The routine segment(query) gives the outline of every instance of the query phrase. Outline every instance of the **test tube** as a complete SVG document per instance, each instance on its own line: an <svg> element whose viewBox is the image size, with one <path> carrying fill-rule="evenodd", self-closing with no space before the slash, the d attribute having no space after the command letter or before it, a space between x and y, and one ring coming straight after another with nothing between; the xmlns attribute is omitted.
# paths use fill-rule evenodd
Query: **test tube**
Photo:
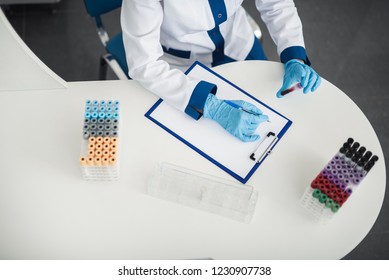
<svg viewBox="0 0 389 280"><path fill-rule="evenodd" d="M372 155L372 152L371 151L367 151L362 157L359 161L358 164L360 166L364 166L369 160Z"/></svg>
<svg viewBox="0 0 389 280"><path fill-rule="evenodd" d="M110 159L109 157L109 164L111 165L115 165L116 163L116 158L115 157L111 157Z"/></svg>
<svg viewBox="0 0 389 280"><path fill-rule="evenodd" d="M354 142L353 145L352 145L350 150L354 153L356 152L360 145L358 142Z"/></svg>
<svg viewBox="0 0 389 280"><path fill-rule="evenodd" d="M87 159L84 157L80 157L80 165L82 166L86 166L87 164Z"/></svg>
<svg viewBox="0 0 389 280"><path fill-rule="evenodd" d="M350 162L353 155L353 153L351 149L347 151L345 155L346 156L345 160L347 161L345 162Z"/></svg>
<svg viewBox="0 0 389 280"><path fill-rule="evenodd" d="M358 150L354 155L352 159L354 169L355 167L359 170L360 170L359 167L358 163L362 157L364 153L366 150L366 148L362 146Z"/></svg>
<svg viewBox="0 0 389 280"><path fill-rule="evenodd" d="M302 87L300 83L298 83L294 85L287 89L283 91L281 91L281 96L284 96L291 92L293 92L295 90L301 89Z"/></svg>
<svg viewBox="0 0 389 280"><path fill-rule="evenodd" d="M107 157L103 157L102 160L102 165L106 166L109 165L109 158Z"/></svg>
<svg viewBox="0 0 389 280"><path fill-rule="evenodd" d="M378 156L374 155L366 164L364 167L365 172L368 173L378 160Z"/></svg>

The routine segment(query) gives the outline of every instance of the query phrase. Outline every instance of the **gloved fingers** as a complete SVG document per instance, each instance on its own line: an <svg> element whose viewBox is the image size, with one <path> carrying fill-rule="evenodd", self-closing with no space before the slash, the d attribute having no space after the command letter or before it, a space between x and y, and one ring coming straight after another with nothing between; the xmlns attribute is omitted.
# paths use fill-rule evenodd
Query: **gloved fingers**
<svg viewBox="0 0 389 280"><path fill-rule="evenodd" d="M309 66L297 60L289 60L285 65L285 71L283 84L281 88L276 95L278 98L283 97L282 93L290 88L294 83L299 83L303 89L304 95L310 91L315 91L319 86L321 82L320 76Z"/></svg>
<svg viewBox="0 0 389 280"><path fill-rule="evenodd" d="M251 135L255 134L255 133L258 128L260 124L268 119L268 116L264 115L266 116L260 115L262 116L255 116L255 118L250 118L250 120L246 120L246 122L243 126L242 124L242 133L246 135Z"/></svg>
<svg viewBox="0 0 389 280"><path fill-rule="evenodd" d="M246 129L242 134L248 136L257 134L254 132L257 130L252 130Z"/></svg>
<svg viewBox="0 0 389 280"><path fill-rule="evenodd" d="M260 139L260 136L256 134L247 135L245 134L240 134L238 138L242 140L244 142L252 142L256 141Z"/></svg>
<svg viewBox="0 0 389 280"><path fill-rule="evenodd" d="M312 70L310 73L309 78L308 84L304 87L303 93L306 94L310 91L314 91L312 89L319 77L316 72Z"/></svg>
<svg viewBox="0 0 389 280"><path fill-rule="evenodd" d="M281 94L282 88L278 90L276 94L277 99L278 98L282 98L283 96Z"/></svg>
<svg viewBox="0 0 389 280"><path fill-rule="evenodd" d="M259 124L268 120L270 118L266 115L261 114L259 115L245 113L247 114L245 115L247 124L252 125L258 126Z"/></svg>
<svg viewBox="0 0 389 280"><path fill-rule="evenodd" d="M258 125L250 124L248 125L247 126L244 131L244 133L249 135L250 134L254 134L258 127Z"/></svg>
<svg viewBox="0 0 389 280"><path fill-rule="evenodd" d="M314 91L320 86L321 82L321 78L318 74L318 78L312 88L312 91Z"/></svg>
<svg viewBox="0 0 389 280"><path fill-rule="evenodd" d="M311 90L311 88L313 85L315 81L315 76L313 72L308 73L310 74L307 78L308 82L303 87L303 93L306 94Z"/></svg>
<svg viewBox="0 0 389 280"><path fill-rule="evenodd" d="M296 83L300 83L303 84L307 83L306 76L309 75L309 67L300 61L294 59L294 60L289 61L285 66L285 71L284 80L286 79L285 78L289 77L290 83L286 89L290 88L290 86Z"/></svg>
<svg viewBox="0 0 389 280"><path fill-rule="evenodd" d="M259 117L259 123L265 122L269 120L269 117L266 115L260 114L262 115L257 116Z"/></svg>
<svg viewBox="0 0 389 280"><path fill-rule="evenodd" d="M297 66L292 68L297 68L295 67L302 68L298 70L294 69L286 68L282 86L278 91L276 94L277 99L278 98L282 98L283 97L282 92L289 89L291 87L295 84L298 83L302 83L303 78L303 74L304 76L306 72L304 69L301 65L295 65Z"/></svg>
<svg viewBox="0 0 389 280"><path fill-rule="evenodd" d="M303 69L303 71L301 73L301 81L300 83L303 88L304 88L308 85L311 72L312 71L309 71L305 69Z"/></svg>

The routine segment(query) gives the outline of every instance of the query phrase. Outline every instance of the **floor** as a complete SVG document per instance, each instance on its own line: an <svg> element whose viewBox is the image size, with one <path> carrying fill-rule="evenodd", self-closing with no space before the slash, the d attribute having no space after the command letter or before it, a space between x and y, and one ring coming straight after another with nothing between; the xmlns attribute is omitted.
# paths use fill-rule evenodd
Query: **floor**
<svg viewBox="0 0 389 280"><path fill-rule="evenodd" d="M325 1L317 0L306 1L302 0L295 0L304 28L305 44L314 69L323 77L345 92L362 110L370 121L378 136L387 161L388 157L389 133L388 129L389 87L389 33L386 29L389 25L389 1L381 0L329 0ZM59 3L51 5L10 5L2 7L11 23L21 37L37 56L60 76L68 81L98 80L98 60L104 50L97 36L94 22L87 14L82 0L63 0ZM364 240L343 259L389 259L389 196L387 191L383 208L374 226ZM264 49L270 60L279 61L275 47L255 8L254 1L245 1L243 5L246 9L258 22L263 32ZM117 11L103 18L107 29L111 34L120 30L119 15ZM108 79L115 79L113 73L108 72Z"/></svg>

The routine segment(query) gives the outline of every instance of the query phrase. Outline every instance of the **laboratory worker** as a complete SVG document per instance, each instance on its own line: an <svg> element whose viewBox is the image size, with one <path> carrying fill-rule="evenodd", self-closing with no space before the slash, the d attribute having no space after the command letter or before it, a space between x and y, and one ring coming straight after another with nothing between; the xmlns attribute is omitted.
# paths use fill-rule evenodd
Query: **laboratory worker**
<svg viewBox="0 0 389 280"><path fill-rule="evenodd" d="M121 12L121 24L128 68L128 75L148 90L160 97L166 102L197 120L202 117L216 121L228 132L239 139L246 142L259 140L259 135L255 132L259 124L269 119L257 107L250 103L240 100L224 100L217 97L217 88L215 84L186 76L183 72L197 60L209 67L234 61L249 60L267 60L261 45L255 37L246 16L245 10L241 6L243 0L123 0ZM301 84L304 93L316 90L320 83L320 76L309 66L310 62L306 54L301 23L294 2L290 0L255 0L255 4L275 43L281 61L284 65L284 83L275 96L282 97L281 92L296 84Z"/></svg>

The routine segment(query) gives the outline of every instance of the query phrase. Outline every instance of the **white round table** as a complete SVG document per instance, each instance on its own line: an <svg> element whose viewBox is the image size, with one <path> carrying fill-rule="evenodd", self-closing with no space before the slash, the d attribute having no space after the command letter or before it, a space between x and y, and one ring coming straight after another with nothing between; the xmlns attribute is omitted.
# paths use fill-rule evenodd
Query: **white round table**
<svg viewBox="0 0 389 280"><path fill-rule="evenodd" d="M292 125L273 152L248 181L260 194L251 223L247 224L175 203L152 197L146 193L147 181L156 163L166 162L227 179L233 180L229 175L146 118L144 114L158 99L134 81L71 82L63 89L4 91L0 93L0 116L2 131L0 142L0 225L0 259L194 259L203 258L226 259L339 259L346 255L364 238L375 222L383 201L386 177L383 154L375 132L362 112L342 91L324 80L316 93L305 95L293 93L280 100L274 96L281 83L283 65L273 62L240 62L217 67L216 71L293 121ZM299 200L310 183L348 137L353 137L381 158L352 197L328 224L324 226L316 223L307 211L300 206ZM121 125L120 138L121 174L118 182L90 182L82 179L78 160L80 153L84 104L87 99L105 100L116 99L121 102Z"/></svg>

